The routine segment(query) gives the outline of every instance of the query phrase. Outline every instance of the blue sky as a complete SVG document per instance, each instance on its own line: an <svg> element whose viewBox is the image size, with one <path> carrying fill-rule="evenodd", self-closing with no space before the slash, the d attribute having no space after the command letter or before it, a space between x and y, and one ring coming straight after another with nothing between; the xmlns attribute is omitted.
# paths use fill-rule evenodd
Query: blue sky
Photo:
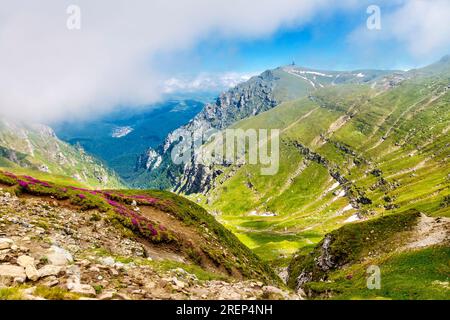
<svg viewBox="0 0 450 320"><path fill-rule="evenodd" d="M368 16L363 6L357 9L345 11L340 11L334 14L316 17L312 22L296 27L282 27L269 35L256 39L231 39L213 36L208 37L189 50L180 51L168 56L160 57L161 61L170 61L169 66L165 65L168 71L184 73L213 72L225 72L231 70L238 72L259 72L294 62L298 65L312 68L338 70L375 69L399 69L403 70L420 67L434 62L450 52L450 44L438 50L419 55L413 54L401 39L393 39L386 35L391 30L381 30L365 31L361 35L373 33L378 40L367 40L363 47L354 41L356 29L364 30ZM380 2L381 16L383 25L383 16L392 15L405 1L391 2L393 3Z"/></svg>

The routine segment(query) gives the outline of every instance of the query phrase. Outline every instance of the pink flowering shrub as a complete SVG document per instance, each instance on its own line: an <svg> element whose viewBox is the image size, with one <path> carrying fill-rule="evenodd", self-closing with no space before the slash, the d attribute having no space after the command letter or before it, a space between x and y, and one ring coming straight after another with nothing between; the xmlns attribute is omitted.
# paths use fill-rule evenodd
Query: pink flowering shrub
<svg viewBox="0 0 450 320"><path fill-rule="evenodd" d="M22 180L18 180L18 183L20 187L24 188L28 188L28 183Z"/></svg>
<svg viewBox="0 0 450 320"><path fill-rule="evenodd" d="M28 176L17 177L14 174L0 171L0 183L19 186L21 188L20 192L42 196L51 196L57 199L62 200L69 199L71 204L78 206L81 210L89 210L94 209L106 212L111 210L116 214L113 219L116 219L124 226L155 243L164 242L169 242L175 240L173 236L164 226L154 224L146 217L136 212L129 207L133 202L143 205L150 205L158 208L164 203L158 199L145 195L131 195L120 193L113 191L91 190L73 186L63 187L53 186L47 182Z"/></svg>

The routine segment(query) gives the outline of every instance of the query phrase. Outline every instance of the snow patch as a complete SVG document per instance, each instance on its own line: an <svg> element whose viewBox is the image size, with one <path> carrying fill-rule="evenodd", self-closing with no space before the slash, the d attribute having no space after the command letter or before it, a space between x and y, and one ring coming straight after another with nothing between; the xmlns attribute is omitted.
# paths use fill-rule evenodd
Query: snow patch
<svg viewBox="0 0 450 320"><path fill-rule="evenodd" d="M343 208L342 212L346 212L351 210L354 209L352 205L351 204L347 205L347 206Z"/></svg>
<svg viewBox="0 0 450 320"><path fill-rule="evenodd" d="M355 214L351 216L344 221L344 223L349 223L361 220L357 214Z"/></svg>
<svg viewBox="0 0 450 320"><path fill-rule="evenodd" d="M132 132L134 130L132 127L126 126L124 127L118 127L113 130L112 135L113 138L120 138L125 136Z"/></svg>
<svg viewBox="0 0 450 320"><path fill-rule="evenodd" d="M266 217L275 216L278 214L271 212L263 212L261 213L255 210L252 211L248 213L249 216L257 216Z"/></svg>
<svg viewBox="0 0 450 320"><path fill-rule="evenodd" d="M333 190L339 186L340 185L339 182L335 182L332 186L327 189L326 193L327 193Z"/></svg>

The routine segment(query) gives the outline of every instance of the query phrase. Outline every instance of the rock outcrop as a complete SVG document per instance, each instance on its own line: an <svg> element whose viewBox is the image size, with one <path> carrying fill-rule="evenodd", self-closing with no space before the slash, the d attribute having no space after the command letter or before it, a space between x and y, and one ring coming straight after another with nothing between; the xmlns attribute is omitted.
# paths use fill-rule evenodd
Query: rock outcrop
<svg viewBox="0 0 450 320"><path fill-rule="evenodd" d="M157 150L150 149L138 157L136 169L142 168L169 176L172 186L175 190L187 193L202 192L206 190L215 176L212 167L196 164L194 160L178 165L173 163L170 153L177 144L184 139L192 139L192 145L201 145L209 136L209 132L221 130L242 119L259 114L272 108L282 101L275 98L274 92L278 78L273 71L266 71L260 75L252 78L248 81L233 88L219 96L215 103L210 103L186 125L175 130L168 135L163 145ZM168 169L165 173L160 169ZM198 138L198 134L204 136Z"/></svg>

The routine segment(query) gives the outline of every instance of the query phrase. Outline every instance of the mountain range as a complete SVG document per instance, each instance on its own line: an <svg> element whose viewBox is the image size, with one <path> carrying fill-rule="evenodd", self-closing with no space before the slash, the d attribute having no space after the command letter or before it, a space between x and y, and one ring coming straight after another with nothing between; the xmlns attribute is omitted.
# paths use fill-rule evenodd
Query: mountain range
<svg viewBox="0 0 450 320"><path fill-rule="evenodd" d="M173 100L147 111L119 113L78 126L65 123L55 127L57 136L49 126L21 124L3 120L0 130L0 166L19 175L22 170L45 176L53 182L53 174L71 177L70 183L80 183L95 189L137 188L171 190L192 201L161 191L144 192L126 191L121 194L83 191L94 197L95 209L103 209L98 203L116 201L126 207L149 206L173 215L191 228L196 223L213 229L217 238L213 248L202 248L200 238L193 236L202 258L209 256L209 267L219 260L230 267L215 266L220 272L237 277L258 277L242 266L242 259L260 270L261 280L277 283L276 271L289 287L306 298L444 298L448 289L448 262L450 243L450 138L450 55L431 65L410 71L385 70L325 71L290 65L266 71L223 93L214 102L205 103L194 100ZM253 164L248 161L234 163L200 164L194 155L187 163L173 164L171 154L184 137L211 130L222 132L227 129L279 129L279 171L274 175L260 175L262 164ZM380 291L371 291L366 285L366 273L372 265L385 270L386 284ZM15 191L41 195L43 191L31 192L18 176L13 182L7 173L2 183L10 184ZM151 201L140 204L132 201L145 196L161 199L162 207ZM231 256L220 258L219 246L230 248ZM205 267L194 255L184 252L190 262ZM199 149L215 148L214 142L202 143ZM123 224L138 232L131 219ZM185 252L189 244L182 241ZM79 199L72 193L68 199ZM192 230L183 229L192 237Z"/></svg>

